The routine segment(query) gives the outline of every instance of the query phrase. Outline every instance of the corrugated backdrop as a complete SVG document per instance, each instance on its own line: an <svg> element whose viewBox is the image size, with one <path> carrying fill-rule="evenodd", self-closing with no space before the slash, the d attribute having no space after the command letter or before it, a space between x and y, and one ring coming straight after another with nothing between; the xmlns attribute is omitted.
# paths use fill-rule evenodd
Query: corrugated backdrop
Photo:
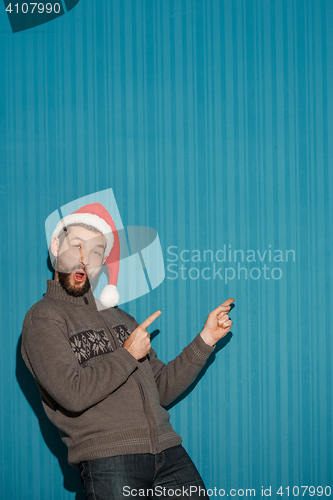
<svg viewBox="0 0 333 500"><path fill-rule="evenodd" d="M1 445L0 498L7 500L55 500L82 499L77 471L66 465L66 450L42 410L37 390L18 353L23 318L31 305L41 298L51 273L48 267L44 223L49 214L73 200L112 187L124 226L151 226L158 232L165 260L166 277L160 287L123 307L140 321L159 308L163 314L156 324L160 332L152 342L161 359L170 360L202 329L207 313L228 297L236 297L232 331L193 390L171 409L172 422L202 474L208 488L256 488L256 496L271 485L273 499L277 489L302 485L332 487L332 310L330 250L332 246L333 60L333 1L324 0L82 0L71 11L47 24L13 34L4 7L0 14L1 249L0 440Z"/></svg>

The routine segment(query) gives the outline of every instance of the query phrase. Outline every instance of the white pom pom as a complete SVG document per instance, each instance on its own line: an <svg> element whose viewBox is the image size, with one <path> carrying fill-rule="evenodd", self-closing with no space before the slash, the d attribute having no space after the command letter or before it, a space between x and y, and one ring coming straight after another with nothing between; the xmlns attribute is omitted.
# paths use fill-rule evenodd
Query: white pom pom
<svg viewBox="0 0 333 500"><path fill-rule="evenodd" d="M115 285L109 285L105 286L100 295L100 300L103 306L108 307L114 307L118 304L119 300L119 294L117 289Z"/></svg>

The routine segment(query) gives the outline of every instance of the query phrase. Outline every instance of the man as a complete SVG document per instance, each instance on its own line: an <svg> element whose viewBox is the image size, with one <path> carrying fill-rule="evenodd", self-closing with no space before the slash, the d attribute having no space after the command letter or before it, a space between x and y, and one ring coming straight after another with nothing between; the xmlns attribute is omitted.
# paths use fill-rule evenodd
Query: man
<svg viewBox="0 0 333 500"><path fill-rule="evenodd" d="M135 319L116 306L119 296L116 287L119 269L119 237L111 216L103 206L97 203L83 207L60 221L53 234L50 249L55 261L55 279L48 281L46 295L29 310L24 321L22 337L22 355L39 387L44 408L49 418L58 428L62 438L68 447L69 463L80 468L87 499L107 500L138 496L173 498L186 497L197 498L205 496L204 484L197 470L181 444L181 438L171 427L168 413L164 408L180 395L195 379L214 349L215 343L230 331L231 323L228 312L234 299L230 299L210 313L202 331L175 359L166 365L158 359L151 345L147 329L162 312L157 311L139 325ZM93 295L90 284L98 278L103 264L108 267L109 283L102 292L99 302Z"/></svg>

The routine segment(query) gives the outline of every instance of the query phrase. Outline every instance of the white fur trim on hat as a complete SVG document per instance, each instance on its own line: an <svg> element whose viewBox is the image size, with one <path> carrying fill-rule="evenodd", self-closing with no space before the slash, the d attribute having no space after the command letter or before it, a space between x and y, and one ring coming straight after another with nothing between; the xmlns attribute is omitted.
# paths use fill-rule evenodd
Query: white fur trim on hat
<svg viewBox="0 0 333 500"><path fill-rule="evenodd" d="M108 285L106 286L105 286L100 295L100 300L103 306L110 308L110 307L114 307L118 304L119 300L119 294L117 289L115 285Z"/></svg>
<svg viewBox="0 0 333 500"><path fill-rule="evenodd" d="M52 235L52 239L59 236L60 233L63 228L76 223L80 223L88 225L93 227L105 236L107 241L107 244L104 256L106 257L109 255L114 243L114 236L111 227L107 224L105 220L101 218L94 214L85 213L72 213L59 221Z"/></svg>

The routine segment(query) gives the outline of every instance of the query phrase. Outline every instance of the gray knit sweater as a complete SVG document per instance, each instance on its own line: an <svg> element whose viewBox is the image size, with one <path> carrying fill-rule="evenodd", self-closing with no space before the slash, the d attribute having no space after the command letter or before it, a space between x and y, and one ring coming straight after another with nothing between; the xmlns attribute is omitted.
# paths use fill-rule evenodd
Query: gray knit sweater
<svg viewBox="0 0 333 500"><path fill-rule="evenodd" d="M166 365L156 357L156 352L152 348L145 360L139 363L122 345L125 339L138 325L135 319L117 307L98 311L91 291L84 297L75 298L68 295L57 281L48 281L47 294L28 311L24 321L22 336L22 357L35 378L40 389L43 405L47 415L58 428L63 440L68 447L68 459L72 466L82 461L116 455L135 453L158 453L167 448L181 443L181 438L171 427L168 412L162 407L169 404L176 398L193 382L214 348L207 345L199 335L172 361Z"/></svg>

